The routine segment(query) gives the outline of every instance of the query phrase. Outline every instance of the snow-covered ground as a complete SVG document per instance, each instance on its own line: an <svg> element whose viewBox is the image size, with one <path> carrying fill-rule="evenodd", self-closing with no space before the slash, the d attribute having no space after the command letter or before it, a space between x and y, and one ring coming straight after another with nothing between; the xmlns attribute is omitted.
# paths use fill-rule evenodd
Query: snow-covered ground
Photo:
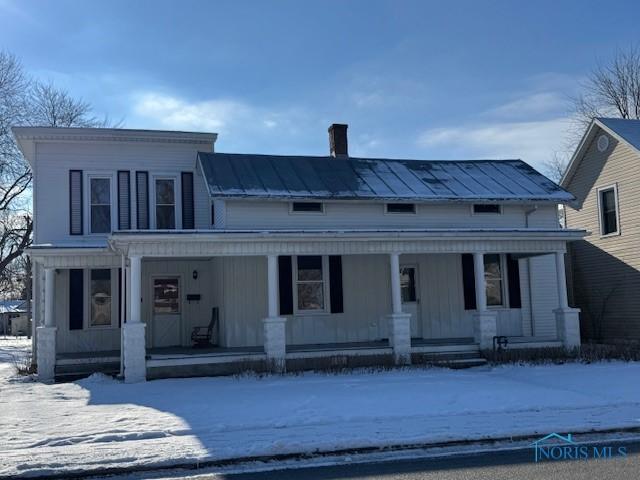
<svg viewBox="0 0 640 480"><path fill-rule="evenodd" d="M615 362L588 365L572 364L553 366L511 366L454 371L443 369L410 369L375 373L319 374L263 377L230 377L166 380L127 385L99 376L73 383L50 385L12 380L7 355L0 355L0 421L0 476L27 476L115 467L152 467L272 454L434 442L607 429L640 426L640 364ZM0 339L0 350L17 347Z"/></svg>

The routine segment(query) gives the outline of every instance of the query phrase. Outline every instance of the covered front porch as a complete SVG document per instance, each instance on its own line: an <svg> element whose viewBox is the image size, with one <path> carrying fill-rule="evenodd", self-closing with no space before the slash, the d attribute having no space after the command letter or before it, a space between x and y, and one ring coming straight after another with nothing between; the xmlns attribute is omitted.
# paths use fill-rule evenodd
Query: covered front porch
<svg viewBox="0 0 640 480"><path fill-rule="evenodd" d="M172 376L224 373L239 368L283 370L313 368L323 362L354 365L359 361L405 364L418 360L418 355L471 356L478 358L480 351L493 348L496 336L507 336L511 347L578 345L577 312L567 307L564 268L564 243L578 234L568 231L514 231L494 232L472 231L414 231L410 232L275 232L259 238L245 232L187 232L165 233L135 232L113 235L110 251L90 252L93 260L85 259L85 269L107 264L120 272L119 303L122 325L116 347L104 358L120 358L120 370L127 381ZM76 332L64 331L64 308L47 314L47 294L66 281L51 265L62 258L42 255L45 324L40 330L39 355L46 354L47 328L57 330L53 340L53 375L59 366L94 362L105 349L94 343L88 349L69 340ZM195 327L209 327L214 307L220 316L206 348L192 348L190 334ZM517 268L518 302L511 298L510 286L517 279L509 269ZM494 271L486 271L489 262L494 262Z"/></svg>

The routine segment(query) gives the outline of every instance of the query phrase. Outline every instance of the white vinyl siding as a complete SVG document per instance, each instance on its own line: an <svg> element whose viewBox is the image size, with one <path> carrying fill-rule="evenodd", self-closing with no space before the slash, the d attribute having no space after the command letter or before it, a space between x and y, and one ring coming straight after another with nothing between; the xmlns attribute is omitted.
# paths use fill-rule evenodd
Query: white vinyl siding
<svg viewBox="0 0 640 480"><path fill-rule="evenodd" d="M197 151L206 149L201 145L147 142L102 142L98 144L88 142L38 142L37 147L36 165L34 169L34 243L96 242L96 238L89 235L88 194L87 175L94 173L112 176L112 189L115 183L114 178L118 170L130 170L132 190L131 199L135 199L135 171L149 171L150 191L153 176L168 174L178 179L181 171L193 171L196 161ZM84 197L83 210L84 235L70 235L69 218L69 170L83 170L83 193ZM194 175L194 212L196 229L210 229L210 199L202 176L197 169ZM112 225L117 225L115 195L112 190ZM136 225L136 201L131 201L131 216L134 228ZM150 217L154 216L152 206L154 198L150 198ZM106 165L110 166L108 171L97 171ZM178 203L180 199L179 187L176 191Z"/></svg>
<svg viewBox="0 0 640 480"><path fill-rule="evenodd" d="M471 206L467 204L416 204L416 214L386 214L384 202L334 201L324 202L324 214L289 214L289 202L273 200L266 201L227 199L225 203L225 229L272 229L282 228L291 229L302 228L306 229L411 228L527 228L526 212L531 210L531 205L504 205L501 215L474 215L471 210ZM557 209L555 205L539 205L537 210L529 215L528 224L529 228L559 228Z"/></svg>

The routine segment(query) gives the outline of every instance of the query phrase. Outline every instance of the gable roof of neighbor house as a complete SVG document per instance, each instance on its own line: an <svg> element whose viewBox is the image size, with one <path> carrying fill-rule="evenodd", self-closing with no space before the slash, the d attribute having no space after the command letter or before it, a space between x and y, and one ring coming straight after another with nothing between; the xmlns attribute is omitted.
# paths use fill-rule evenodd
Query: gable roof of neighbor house
<svg viewBox="0 0 640 480"><path fill-rule="evenodd" d="M343 157L291 156L215 153L198 152L198 159L211 197L315 199L349 199L415 201L524 201L567 203L574 200L574 196L520 160L431 161Z"/></svg>
<svg viewBox="0 0 640 480"><path fill-rule="evenodd" d="M640 120L632 119L612 118L596 117L592 121L581 139L568 165L560 184L564 188L568 187L584 155L591 144L600 128L620 141L624 142L632 148L640 152Z"/></svg>

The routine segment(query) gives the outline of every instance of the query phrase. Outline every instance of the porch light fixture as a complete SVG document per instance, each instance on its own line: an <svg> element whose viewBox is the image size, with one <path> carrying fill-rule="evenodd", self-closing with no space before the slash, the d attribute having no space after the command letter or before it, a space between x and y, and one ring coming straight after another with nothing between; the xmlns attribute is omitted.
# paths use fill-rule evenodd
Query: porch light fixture
<svg viewBox="0 0 640 480"><path fill-rule="evenodd" d="M195 281L198 277L198 272L197 270L193 270L192 275L192 276Z"/></svg>

